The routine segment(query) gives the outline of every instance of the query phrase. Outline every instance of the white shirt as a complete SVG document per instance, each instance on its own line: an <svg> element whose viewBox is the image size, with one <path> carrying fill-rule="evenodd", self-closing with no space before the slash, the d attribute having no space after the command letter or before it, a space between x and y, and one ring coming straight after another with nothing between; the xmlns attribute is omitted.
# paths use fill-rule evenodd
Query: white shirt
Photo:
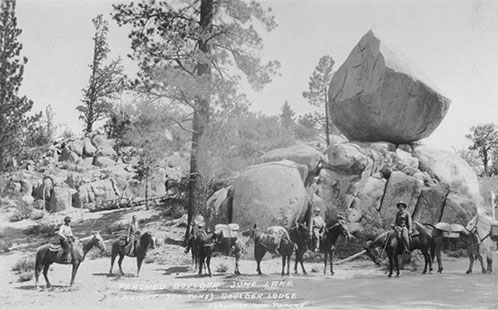
<svg viewBox="0 0 498 310"><path fill-rule="evenodd" d="M71 227L69 225L63 224L60 228L58 232L59 235L65 238L70 237L74 237L74 236L72 232Z"/></svg>

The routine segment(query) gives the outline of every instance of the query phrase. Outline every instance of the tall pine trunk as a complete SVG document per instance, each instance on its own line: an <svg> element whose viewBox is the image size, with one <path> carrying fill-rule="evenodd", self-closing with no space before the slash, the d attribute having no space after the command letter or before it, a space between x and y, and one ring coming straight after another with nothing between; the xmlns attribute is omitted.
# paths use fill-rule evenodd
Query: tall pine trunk
<svg viewBox="0 0 498 310"><path fill-rule="evenodd" d="M191 150L190 173L189 180L188 219L185 237L185 244L189 238L190 229L194 216L198 213L201 208L205 207L207 198L207 185L203 177L199 171L198 160L200 152L203 152L200 146L209 122L210 104L209 94L206 94L204 98L197 98L194 111L192 141ZM200 22L201 30L207 34L212 27L213 13L213 0L202 0L200 10ZM206 75L211 76L211 67L209 63L199 63L197 73L200 76ZM206 35L199 42L199 49L205 54L210 54L210 47Z"/></svg>

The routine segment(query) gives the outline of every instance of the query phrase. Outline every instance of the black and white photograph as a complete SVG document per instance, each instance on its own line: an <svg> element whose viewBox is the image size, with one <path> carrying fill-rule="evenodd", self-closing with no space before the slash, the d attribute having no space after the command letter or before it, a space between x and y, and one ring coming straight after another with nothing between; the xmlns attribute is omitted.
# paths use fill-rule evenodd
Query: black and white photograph
<svg viewBox="0 0 498 310"><path fill-rule="evenodd" d="M491 0L0 0L0 309L123 309L498 309L498 297L498 1Z"/></svg>

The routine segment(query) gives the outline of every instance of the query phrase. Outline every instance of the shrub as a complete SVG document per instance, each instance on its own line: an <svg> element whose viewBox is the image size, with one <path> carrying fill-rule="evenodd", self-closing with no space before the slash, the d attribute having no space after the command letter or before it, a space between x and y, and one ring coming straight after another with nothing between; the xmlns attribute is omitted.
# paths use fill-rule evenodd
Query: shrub
<svg viewBox="0 0 498 310"><path fill-rule="evenodd" d="M0 252L9 252L10 250L11 245L12 247L12 242L1 239L0 240Z"/></svg>
<svg viewBox="0 0 498 310"><path fill-rule="evenodd" d="M25 272L21 272L20 276L19 274L18 282L26 282L32 280L34 273L33 271L27 271Z"/></svg>
<svg viewBox="0 0 498 310"><path fill-rule="evenodd" d="M19 260L16 263L12 268L12 271L15 271L21 273L21 274L27 272L34 270L35 264L33 257L24 257Z"/></svg>
<svg viewBox="0 0 498 310"><path fill-rule="evenodd" d="M14 214L9 217L9 221L14 222L30 218L33 208L32 204L29 203L20 199L18 201L17 199L15 206L16 210Z"/></svg>
<svg viewBox="0 0 498 310"><path fill-rule="evenodd" d="M228 270L228 266L226 264L223 263L219 264L216 268L216 272L221 273L226 273Z"/></svg>

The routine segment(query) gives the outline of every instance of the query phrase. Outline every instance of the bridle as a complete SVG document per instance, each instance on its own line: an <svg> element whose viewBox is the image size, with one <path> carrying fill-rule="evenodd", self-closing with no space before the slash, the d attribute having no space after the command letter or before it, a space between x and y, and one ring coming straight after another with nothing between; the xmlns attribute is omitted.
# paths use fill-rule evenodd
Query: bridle
<svg viewBox="0 0 498 310"><path fill-rule="evenodd" d="M473 228L470 230L465 227L465 229L471 233L475 234L477 237L479 241L479 245L481 243L487 238L491 235L491 232L490 232L482 238L480 236L478 232L477 227L479 219L479 217L480 216L476 215L476 220Z"/></svg>

